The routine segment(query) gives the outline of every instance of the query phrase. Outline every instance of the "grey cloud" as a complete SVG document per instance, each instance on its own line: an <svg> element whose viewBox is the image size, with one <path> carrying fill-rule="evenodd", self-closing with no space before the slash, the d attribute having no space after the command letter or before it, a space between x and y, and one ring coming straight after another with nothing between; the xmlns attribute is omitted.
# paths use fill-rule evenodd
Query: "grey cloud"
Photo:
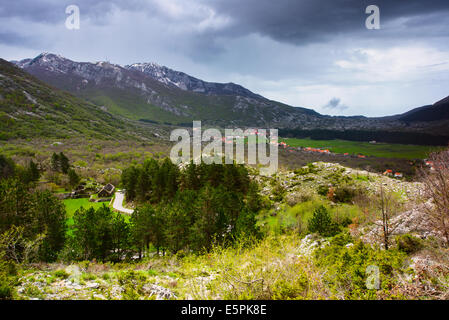
<svg viewBox="0 0 449 320"><path fill-rule="evenodd" d="M389 36L389 31L384 29L378 30L376 34L365 28L366 15L365 10L368 5L375 4L380 7L381 17L381 25L386 24L396 19L403 18L408 18L406 27L422 28L428 25L440 25L444 20L438 19L421 19L420 16L439 14L443 17L448 15L449 9L449 1L445 0L424 1L418 0L399 1L387 0L334 0L330 1L316 0L304 0L300 1L290 0L273 1L269 0L220 0L213 2L209 2L217 11L230 16L234 19L235 23L231 33L239 34L254 32L271 37L276 40L300 45L311 42L324 41L343 34L361 34L361 36ZM410 30L404 30L404 34L414 36ZM447 27L444 34L449 35Z"/></svg>
<svg viewBox="0 0 449 320"><path fill-rule="evenodd" d="M0 44L2 43L6 43L10 45L20 46L37 45L38 45L39 42L34 38L28 36L24 36L17 33L16 32L0 31Z"/></svg>
<svg viewBox="0 0 449 320"><path fill-rule="evenodd" d="M337 110L335 109L342 111L348 109L348 106L341 104L341 99L334 97L325 105L323 107L324 109L328 109Z"/></svg>
<svg viewBox="0 0 449 320"><path fill-rule="evenodd" d="M14 17L29 21L45 23L55 23L66 20L65 11L66 7L73 4L78 6L83 17L101 21L115 8L122 10L136 11L145 9L147 6L145 1L141 0L102 0L98 1L84 0L42 0L38 1L30 0L15 0L13 1L8 1L7 7L4 3L0 9L0 18L7 17L9 18Z"/></svg>
<svg viewBox="0 0 449 320"><path fill-rule="evenodd" d="M449 78L445 69L439 73L433 72L413 79L405 78L381 84L376 88L360 79L360 71L342 68L335 62L344 61L363 64L371 62L363 49L372 49L382 53L384 49L416 47L433 49L419 57L425 66L442 66L449 50L449 0L443 0L245 0L90 0L2 0L0 4L0 48L3 58L11 59L27 58L47 50L80 61L93 61L109 59L113 62L123 64L154 61L209 81L236 82L270 98L293 105L310 107L337 113L351 113L355 105L365 107L369 101L376 101L375 113L391 112L394 107L428 103L447 95ZM66 5L77 4L81 12L81 30L69 31L64 26ZM379 5L381 12L381 30L366 30L365 25L365 8L372 4ZM418 58L403 50L404 60ZM408 87L403 85L409 80L414 82ZM327 98L339 96L326 103ZM364 108L356 112L368 113ZM438 77L438 85L432 78ZM222 20L229 22L216 25ZM381 104L386 110L376 106Z"/></svg>

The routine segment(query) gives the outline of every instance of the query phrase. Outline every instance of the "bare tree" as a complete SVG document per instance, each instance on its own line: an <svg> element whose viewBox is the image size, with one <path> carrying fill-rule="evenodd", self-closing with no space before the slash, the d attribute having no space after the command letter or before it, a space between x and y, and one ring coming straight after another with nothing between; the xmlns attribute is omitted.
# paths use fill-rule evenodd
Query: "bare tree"
<svg viewBox="0 0 449 320"><path fill-rule="evenodd" d="M376 218L380 216L379 220L374 221L374 224L380 227L380 231L378 235L383 243L386 250L389 250L390 239L392 235L396 229L399 225L401 221L397 219L393 219L397 214L401 208L401 203L393 192L388 192L384 190L383 184L381 184L379 194L376 198L375 205L376 203Z"/></svg>
<svg viewBox="0 0 449 320"><path fill-rule="evenodd" d="M424 168L420 169L422 181L424 185L424 196L431 201L432 205L429 206L425 206L425 209L433 228L441 233L444 237L448 246L449 246L449 150L446 150L434 153L429 156L429 164L430 168Z"/></svg>

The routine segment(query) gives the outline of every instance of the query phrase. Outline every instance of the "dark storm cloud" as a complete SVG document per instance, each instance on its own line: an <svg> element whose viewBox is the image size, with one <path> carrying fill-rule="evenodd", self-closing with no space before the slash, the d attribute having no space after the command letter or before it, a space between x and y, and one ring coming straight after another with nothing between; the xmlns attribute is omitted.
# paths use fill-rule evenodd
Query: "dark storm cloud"
<svg viewBox="0 0 449 320"><path fill-rule="evenodd" d="M56 23L65 20L65 11L66 7L73 4L78 6L82 15L91 19L101 21L109 12L115 8L130 10L134 11L141 10L146 7L144 0L129 0L125 1L121 0L102 0L98 1L86 0L41 0L37 1L33 0L15 0L9 1L6 5L6 0L0 7L0 18L5 17L17 17L29 21L45 23Z"/></svg>
<svg viewBox="0 0 449 320"><path fill-rule="evenodd" d="M0 0L0 51L3 58L14 60L33 57L44 51L54 52L78 61L110 60L120 64L153 61L209 81L238 83L271 99L297 106L304 106L331 113L378 115L404 112L409 105L427 104L448 95L449 82L449 0L171 0ZM81 26L79 30L65 29L66 7L73 4L80 7ZM368 5L377 5L380 9L381 30L366 30L365 23L367 16L365 10Z"/></svg>
<svg viewBox="0 0 449 320"><path fill-rule="evenodd" d="M232 33L244 33L253 32L268 36L275 40L298 44L309 42L328 40L335 36L347 33L367 32L365 22L367 15L364 11L368 5L376 4L380 9L381 17L381 25L386 25L393 20L401 18L410 18L405 22L405 27L415 27L424 28L430 25L440 25L449 12L449 0L424 1L420 0L410 0L406 1L396 0L334 0L330 1L316 0L282 0L278 1L266 0L220 0L206 2L212 6L219 12L231 16L235 21ZM445 28L440 28L436 31L445 30L445 36L449 33L447 23ZM380 29L380 34L388 32L388 29ZM435 15L432 17L425 17L428 15Z"/></svg>
<svg viewBox="0 0 449 320"><path fill-rule="evenodd" d="M25 43L30 45L34 45L38 44L38 43L37 39L28 36L24 36L19 34L15 32L10 32L0 31L0 43L7 43L13 45L21 46Z"/></svg>
<svg viewBox="0 0 449 320"><path fill-rule="evenodd" d="M449 0L424 1L420 0L280 0L194 0L183 4L184 8L200 6L213 9L215 15L229 18L232 22L221 28L208 28L194 33L195 39L199 46L198 54L210 52L215 53L223 50L215 43L217 37L232 38L255 33L278 41L298 45L330 41L337 36L358 37L369 37L373 39L380 37L405 38L414 38L422 34L427 37L436 36L447 36L449 32ZM156 0L102 0L98 1L84 0L14 0L0 6L0 18L16 17L28 21L55 24L65 20L65 8L72 3L79 6L82 20L88 19L95 24L107 24L108 14L113 10L144 13L151 19L158 19L166 23L183 24L187 26L197 18L190 15L170 15L163 7L169 7L172 1ZM374 33L365 29L366 7L372 4L379 6L381 13L381 29ZM395 25L391 28L389 24L403 17L399 25Z"/></svg>

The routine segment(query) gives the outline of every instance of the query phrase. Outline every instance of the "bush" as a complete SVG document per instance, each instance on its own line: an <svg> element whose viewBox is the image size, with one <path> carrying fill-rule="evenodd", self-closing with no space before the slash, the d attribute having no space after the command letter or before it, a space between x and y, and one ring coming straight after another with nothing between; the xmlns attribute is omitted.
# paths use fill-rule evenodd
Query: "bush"
<svg viewBox="0 0 449 320"><path fill-rule="evenodd" d="M411 254L416 252L423 248L423 245L422 240L412 235L408 234L403 234L405 235L400 235L395 238L398 249L399 250L408 254Z"/></svg>
<svg viewBox="0 0 449 320"><path fill-rule="evenodd" d="M318 194L323 196L327 196L329 191L329 186L325 185L321 185L319 186L318 186L317 190Z"/></svg>
<svg viewBox="0 0 449 320"><path fill-rule="evenodd" d="M329 211L325 207L321 205L321 206L317 208L314 212L312 218L308 222L308 228L309 232L314 233L318 233L323 236L327 237L335 235L338 231L338 227L332 220Z"/></svg>
<svg viewBox="0 0 449 320"><path fill-rule="evenodd" d="M347 186L341 186L334 189L333 193L333 197L332 201L336 202L345 203L349 203L353 200L357 193L355 189L351 187Z"/></svg>
<svg viewBox="0 0 449 320"><path fill-rule="evenodd" d="M405 298L396 294L395 290L397 287L397 273L403 273L406 271L403 266L403 262L406 257L404 253L396 249L386 250L376 249L359 241L355 242L351 247L346 245L353 242L349 234L339 234L330 240L330 245L316 251L315 258L315 262L322 270L323 280L336 299L378 299L379 297L388 298ZM367 288L367 283L368 277L372 275L367 271L370 266L378 267L379 273L379 290Z"/></svg>
<svg viewBox="0 0 449 320"><path fill-rule="evenodd" d="M13 296L14 290L9 281L8 282L8 278L5 276L0 275L0 300L9 300L13 299Z"/></svg>
<svg viewBox="0 0 449 320"><path fill-rule="evenodd" d="M282 201L283 200L286 193L286 189L283 187L279 181L276 181L273 186L272 191L273 197L273 201L278 202Z"/></svg>
<svg viewBox="0 0 449 320"><path fill-rule="evenodd" d="M295 191L296 192L288 193L285 197L285 199L288 205L292 207L299 203L301 203L312 200L315 196L312 190L307 188L303 188L303 189Z"/></svg>
<svg viewBox="0 0 449 320"><path fill-rule="evenodd" d="M275 282L272 289L273 294L271 298L275 300L294 300L303 299L307 297L307 292L309 285L309 281L307 276L305 273L301 273L292 281L288 281L284 279L281 279Z"/></svg>
<svg viewBox="0 0 449 320"><path fill-rule="evenodd" d="M58 278L65 279L66 279L70 276L69 275L65 270L57 270L53 272L53 275Z"/></svg>

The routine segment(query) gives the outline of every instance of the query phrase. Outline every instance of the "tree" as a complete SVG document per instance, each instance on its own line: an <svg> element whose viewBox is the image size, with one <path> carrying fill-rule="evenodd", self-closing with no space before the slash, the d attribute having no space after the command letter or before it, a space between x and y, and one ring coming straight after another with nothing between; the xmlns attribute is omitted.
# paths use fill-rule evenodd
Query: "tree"
<svg viewBox="0 0 449 320"><path fill-rule="evenodd" d="M31 237L32 233L33 215L32 211L33 205L33 200L27 186L16 178L13 179L0 180L0 233L6 231L12 226L24 226L25 237Z"/></svg>
<svg viewBox="0 0 449 320"><path fill-rule="evenodd" d="M35 182L39 180L40 176L40 172L38 168L36 163L35 163L31 160L29 163L28 167L27 169L30 182Z"/></svg>
<svg viewBox="0 0 449 320"><path fill-rule="evenodd" d="M66 214L64 205L48 191L38 191L31 193L27 185L16 179L1 180L0 187L0 232L5 232L14 226L22 228L21 237L28 241L33 241L38 238L42 238L41 244L39 248L39 258L43 261L51 262L55 260L65 241L66 225ZM18 252L21 248L17 248Z"/></svg>
<svg viewBox="0 0 449 320"><path fill-rule="evenodd" d="M16 166L14 162L9 158L6 157L2 155L0 155L0 180L5 179L7 179L13 177L15 174L15 170Z"/></svg>
<svg viewBox="0 0 449 320"><path fill-rule="evenodd" d="M252 211L247 207L244 207L240 213L236 222L235 229L235 233L236 235L240 235L260 237L261 235L259 228L256 225L257 222L256 217L256 212Z"/></svg>
<svg viewBox="0 0 449 320"><path fill-rule="evenodd" d="M70 167L69 159L65 156L63 152L61 152L58 154L54 152L52 155L51 160L51 168L53 171L60 172L67 174Z"/></svg>
<svg viewBox="0 0 449 320"><path fill-rule="evenodd" d="M60 152L59 157L59 166L62 173L67 174L70 167L69 160L63 153L64 152Z"/></svg>
<svg viewBox="0 0 449 320"><path fill-rule="evenodd" d="M52 155L51 160L51 169L54 171L59 172L60 170L60 162L58 154L55 153L55 151Z"/></svg>
<svg viewBox="0 0 449 320"><path fill-rule="evenodd" d="M130 167L123 170L121 178L121 182L126 191L126 196L127 200L131 201L135 199L137 194L137 185L139 174L139 169L133 166Z"/></svg>
<svg viewBox="0 0 449 320"><path fill-rule="evenodd" d="M318 233L323 236L328 237L335 235L338 231L338 227L336 225L332 220L329 211L325 207L321 205L314 211L312 218L309 219L308 224L308 228L309 232L314 233Z"/></svg>
<svg viewBox="0 0 449 320"><path fill-rule="evenodd" d="M69 183L72 188L75 188L79 183L81 179L80 178L74 169L69 169L68 171Z"/></svg>
<svg viewBox="0 0 449 320"><path fill-rule="evenodd" d="M96 210L92 208L87 209L81 208L74 213L74 223L72 227L72 236L70 240L71 249L75 252L75 257L79 259L88 260L97 259L102 261L111 260L117 261L123 258L123 256L130 248L130 232L126 222L120 214L112 212L110 208L104 205Z"/></svg>
<svg viewBox="0 0 449 320"><path fill-rule="evenodd" d="M449 246L449 150L445 150L440 152L431 154L429 160L432 164L432 170L425 169L421 169L421 179L424 185L424 196L429 199L431 203L425 206L425 210L433 227L441 233L446 241L446 245Z"/></svg>
<svg viewBox="0 0 449 320"><path fill-rule="evenodd" d="M113 260L118 261L122 260L122 259L128 252L130 248L130 241L131 237L129 224L126 222L124 217L120 214L116 214L113 218L112 223L112 230L111 234L112 240L112 246L114 254L113 255Z"/></svg>
<svg viewBox="0 0 449 320"><path fill-rule="evenodd" d="M66 212L64 204L54 197L50 191L44 191L42 192L37 192L34 196L34 214L35 218L34 229L34 234L44 234L45 236L39 249L39 256L42 261L51 262L55 261L59 251L63 248L65 241L67 227L66 222Z"/></svg>
<svg viewBox="0 0 449 320"><path fill-rule="evenodd" d="M376 214L373 216L375 219L374 224L381 228L377 233L377 236L383 244L385 249L388 250L391 238L392 235L400 223L401 221L394 218L397 214L401 206L400 202L393 192L386 192L382 184L381 183L379 194L372 199L372 201L376 207L374 209Z"/></svg>
<svg viewBox="0 0 449 320"><path fill-rule="evenodd" d="M171 205L165 206L163 210L165 218L166 223L164 236L166 243L167 247L172 253L176 253L176 252L189 246L189 228L191 224L191 217L187 211L183 207L179 202L176 202Z"/></svg>
<svg viewBox="0 0 449 320"><path fill-rule="evenodd" d="M200 188L200 184L199 173L197 169L197 165L191 161L187 166L184 171L182 177L182 188L184 189L197 190Z"/></svg>
<svg viewBox="0 0 449 320"><path fill-rule="evenodd" d="M249 210L253 212L258 212L261 208L262 210L262 202L261 198L259 194L259 189L257 183L253 182L251 182L248 188L248 192L246 198L246 204Z"/></svg>
<svg viewBox="0 0 449 320"><path fill-rule="evenodd" d="M163 238L165 224L156 210L150 205L146 205L135 209L131 217L131 234L134 244L137 248L139 253L139 257L142 257L148 250L151 242L155 245L159 254L159 249L164 245Z"/></svg>

